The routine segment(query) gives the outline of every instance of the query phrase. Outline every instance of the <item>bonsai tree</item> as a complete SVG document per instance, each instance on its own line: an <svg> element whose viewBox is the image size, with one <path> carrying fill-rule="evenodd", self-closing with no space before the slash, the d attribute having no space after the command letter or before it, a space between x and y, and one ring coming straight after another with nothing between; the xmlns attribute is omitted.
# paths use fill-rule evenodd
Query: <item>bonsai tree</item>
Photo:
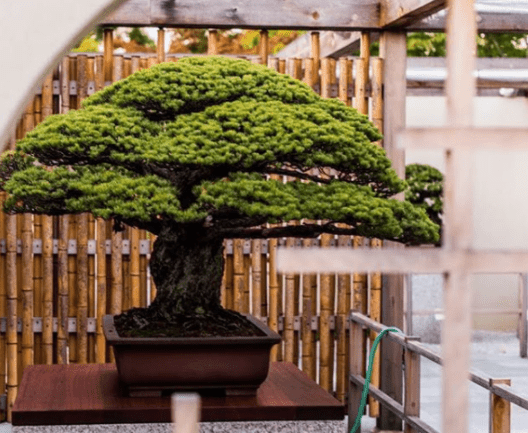
<svg viewBox="0 0 528 433"><path fill-rule="evenodd" d="M440 227L440 238L442 233L443 191L443 176L441 172L435 168L424 164L410 164L406 166L406 179L408 186L405 192L405 199L415 205L424 209L431 220ZM440 239L436 244L440 245Z"/></svg>
<svg viewBox="0 0 528 433"><path fill-rule="evenodd" d="M95 216L114 220L116 230L125 224L147 230L157 236L150 261L150 269L157 288L157 296L148 308L131 310L117 317L115 322L120 334L125 328L146 329L171 324L199 335L243 331L237 314L221 309L220 290L223 271L223 239L231 238L315 237L323 233L374 237L408 244L435 243L439 238L439 228L419 206L389 198L406 189L406 182L398 178L383 149L373 144L382 137L367 118L339 101L319 98L307 85L265 67L245 61L218 57L182 59L176 63L166 63L136 73L85 99L82 110L49 117L18 143L16 152L4 158L0 170L0 184L9 194L5 211L55 215L90 212ZM288 182L272 179L271 175L288 176L296 181Z"/></svg>

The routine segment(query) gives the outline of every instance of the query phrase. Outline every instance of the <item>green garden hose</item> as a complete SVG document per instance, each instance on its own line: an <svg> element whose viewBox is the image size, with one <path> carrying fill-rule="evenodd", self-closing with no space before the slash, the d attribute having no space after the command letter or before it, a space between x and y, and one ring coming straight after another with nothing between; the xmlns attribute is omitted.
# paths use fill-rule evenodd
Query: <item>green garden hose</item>
<svg viewBox="0 0 528 433"><path fill-rule="evenodd" d="M374 341L370 352L369 361L369 365L367 371L365 382L363 389L362 395L361 402L355 422L352 428L351 433L355 433L360 425L366 403L367 396L372 373L374 359L377 347L381 339L386 333L391 332L395 332L404 333L399 329L394 327L390 327L383 330L379 334Z"/></svg>

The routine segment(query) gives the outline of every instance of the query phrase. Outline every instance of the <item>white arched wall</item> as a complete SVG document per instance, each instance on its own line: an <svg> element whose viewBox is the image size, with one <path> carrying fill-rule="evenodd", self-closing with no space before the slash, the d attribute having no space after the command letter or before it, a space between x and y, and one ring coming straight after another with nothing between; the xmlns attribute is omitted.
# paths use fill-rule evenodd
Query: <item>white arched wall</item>
<svg viewBox="0 0 528 433"><path fill-rule="evenodd" d="M34 94L35 88L77 41L86 34L99 22L125 0L34 0L30 1L10 0L0 0L0 54L1 58L0 77L0 153L4 150L4 146L12 133L15 124L30 99Z"/></svg>

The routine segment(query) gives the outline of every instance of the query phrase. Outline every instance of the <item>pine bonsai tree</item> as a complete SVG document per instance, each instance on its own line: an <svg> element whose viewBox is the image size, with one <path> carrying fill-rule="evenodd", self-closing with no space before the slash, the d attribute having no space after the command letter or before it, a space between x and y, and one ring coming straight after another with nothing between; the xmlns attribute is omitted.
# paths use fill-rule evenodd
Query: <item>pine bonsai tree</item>
<svg viewBox="0 0 528 433"><path fill-rule="evenodd" d="M124 224L145 229L158 236L151 256L150 267L157 289L157 297L148 309L134 309L116 318L116 326L143 328L161 322L178 324L203 334L214 321L222 333L231 327L239 332L239 325L231 325L236 315L220 308L220 291L223 269L223 240L227 238L315 237L323 233L373 237L411 244L438 242L439 227L428 218L424 210L408 202L388 198L406 189L406 182L398 178L383 150L374 144L381 136L365 116L335 100L322 99L303 83L264 67L243 60L209 57L184 59L141 71L87 98L83 109L49 117L18 144L16 153L4 158L0 170L0 186L10 194L5 211L55 215L70 213L90 212L96 217L113 218L117 228ZM290 176L298 181L286 183L270 179L270 175ZM307 222L296 225L287 222L303 219Z"/></svg>

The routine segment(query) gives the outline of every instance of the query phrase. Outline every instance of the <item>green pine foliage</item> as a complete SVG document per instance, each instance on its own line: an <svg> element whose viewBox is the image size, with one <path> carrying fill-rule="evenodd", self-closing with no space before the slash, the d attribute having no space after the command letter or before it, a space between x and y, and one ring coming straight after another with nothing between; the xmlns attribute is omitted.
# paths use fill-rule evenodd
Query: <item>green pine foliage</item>
<svg viewBox="0 0 528 433"><path fill-rule="evenodd" d="M405 192L405 199L411 203L425 210L432 221L441 226L442 222L443 200L443 174L435 168L424 164L411 164L406 167L406 178L408 186Z"/></svg>
<svg viewBox="0 0 528 433"><path fill-rule="evenodd" d="M218 57L196 57L159 65L139 72L85 99L83 109L49 117L19 142L16 153L6 156L0 163L0 186L11 195L5 206L7 211L52 214L91 212L97 217L109 218L158 233L167 227L202 226L211 236L232 237L262 237L264 232L258 227L265 223L285 223L292 220L326 220L325 224L307 224L303 235L316 235L322 232L337 233L339 222L351 226L338 232L393 240L413 244L438 242L439 227L428 218L425 210L406 201L401 203L389 197L406 189L406 182L398 178L383 150L374 144L381 136L365 116L335 100L322 99L302 82L251 62ZM298 181L287 183L270 179L270 175L288 176ZM268 228L265 236L288 236L283 227L275 232Z"/></svg>

